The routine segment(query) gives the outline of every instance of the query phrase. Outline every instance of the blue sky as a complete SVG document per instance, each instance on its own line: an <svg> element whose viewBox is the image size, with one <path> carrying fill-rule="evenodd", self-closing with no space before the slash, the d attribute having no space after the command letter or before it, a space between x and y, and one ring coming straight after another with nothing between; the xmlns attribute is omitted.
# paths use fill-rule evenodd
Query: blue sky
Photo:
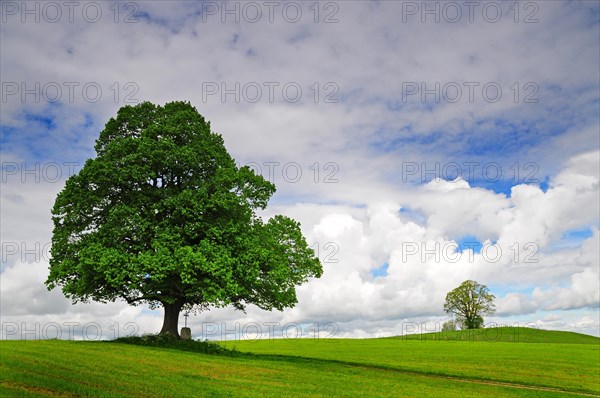
<svg viewBox="0 0 600 398"><path fill-rule="evenodd" d="M48 293L43 285L48 266L45 256L23 258L23 252L51 240L50 209L65 180L94 154L94 143L105 123L123 106L147 100L159 104L175 100L189 100L223 137L227 148L239 164L259 164L264 175L270 169L277 191L263 217L284 213L299 220L310 244L318 245L325 270L323 277L298 288L299 305L280 313L251 308L247 315L228 309L215 309L188 319L192 327L203 322L333 322L340 325L340 336L394 335L401 321L438 322L448 318L441 308L445 293L467 278L492 286L499 310L493 321L526 321L549 327L599 335L599 176L600 4L596 1L538 1L536 14L527 20L523 2L518 17L506 2L497 21L477 10L470 20L466 8L457 22L440 13L438 23L418 5L417 14L407 14L401 1L320 2L317 15L309 3L284 2L273 9L241 2L152 2L131 2L103 3L98 21L77 11L69 21L67 9L55 23L41 9L37 17L3 5L1 35L2 98L0 136L2 163L2 322L65 319L136 324L148 333L160 327L161 311L119 303L70 305L57 289ZM496 262L482 249L486 243L503 252ZM438 261L420 255L432 247L440 249ZM468 242L476 242L472 260L466 252ZM50 178L58 166L62 178Z"/></svg>

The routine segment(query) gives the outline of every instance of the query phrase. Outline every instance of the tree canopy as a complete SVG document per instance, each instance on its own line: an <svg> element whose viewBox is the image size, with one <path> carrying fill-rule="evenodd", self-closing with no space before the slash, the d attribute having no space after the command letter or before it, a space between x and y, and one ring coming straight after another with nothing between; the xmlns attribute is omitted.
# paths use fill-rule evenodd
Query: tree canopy
<svg viewBox="0 0 600 398"><path fill-rule="evenodd" d="M232 306L242 311L250 303L266 310L287 308L297 303L295 286L322 274L321 264L301 233L299 222L278 214L265 222L254 211L265 208L276 187L247 167L238 167L227 151L221 136L211 131L210 124L187 102L173 102L160 107L145 101L138 105L121 107L116 117L109 120L96 142L96 157L88 160L79 172L68 179L64 188L58 195L52 210L54 224L49 275L45 283L50 290L60 285L64 294L74 302L91 300L103 302L123 299L130 304L148 303L152 308L165 307L165 317L162 331L178 336L177 321L181 309Z"/></svg>
<svg viewBox="0 0 600 398"><path fill-rule="evenodd" d="M455 316L458 324L463 328L468 329L476 329L483 327L483 315L492 315L495 311L495 306L493 302L495 296L490 293L488 287L471 280L467 280L446 295L444 306L446 312Z"/></svg>

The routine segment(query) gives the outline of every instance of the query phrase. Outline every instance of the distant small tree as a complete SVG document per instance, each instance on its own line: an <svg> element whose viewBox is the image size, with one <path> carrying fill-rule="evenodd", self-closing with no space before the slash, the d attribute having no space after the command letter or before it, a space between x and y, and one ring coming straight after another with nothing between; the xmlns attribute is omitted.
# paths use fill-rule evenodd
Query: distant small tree
<svg viewBox="0 0 600 398"><path fill-rule="evenodd" d="M450 320L445 322L444 322L442 326L442 332L455 331L457 330L457 326L455 321L454 320Z"/></svg>
<svg viewBox="0 0 600 398"><path fill-rule="evenodd" d="M490 293L488 287L472 280L468 280L463 282L460 286L448 293L444 305L444 310L448 313L456 316L456 323L461 325L461 329L474 329L481 328L484 322L483 315L492 315L495 311L495 306L493 302L495 296Z"/></svg>

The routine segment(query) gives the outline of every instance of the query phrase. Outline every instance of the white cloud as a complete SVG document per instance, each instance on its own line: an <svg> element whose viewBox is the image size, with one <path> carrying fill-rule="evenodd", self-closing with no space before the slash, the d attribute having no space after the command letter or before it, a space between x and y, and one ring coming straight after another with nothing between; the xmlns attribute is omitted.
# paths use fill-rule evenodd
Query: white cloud
<svg viewBox="0 0 600 398"><path fill-rule="evenodd" d="M216 310L202 317L209 321L248 322L254 319L263 322L332 322L352 325L356 329L340 331L345 334L383 333L369 327L370 322L384 322L391 319L413 319L420 317L443 316L442 305L446 293L465 279L474 279L486 284L501 287L507 294L497 295L498 316L530 315L538 311L592 308L600 303L598 269L598 229L578 247L554 250L547 240L538 238L539 250L534 257L523 246L513 250L506 242L528 242L510 235L514 231L526 231L532 237L557 235L569 228L558 223L550 223L549 219L563 219L561 211L581 207L576 198L587 201L587 197L573 195L583 187L597 187L589 174L593 167L582 167L580 159L595 158L589 154L574 159L555 180L567 181L551 188L545 193L534 187L518 186L513 189L514 197L508 198L480 188L470 188L467 183L455 189L452 182L437 182L416 190L414 207L422 209L426 216L425 225L402 219L399 202L381 198L363 208L315 204L277 205L275 211L291 215L301 222L310 244L317 249L324 266L324 276L298 288L299 304L283 313L270 313L250 308L248 317L228 310ZM47 292L43 284L47 271L47 261L33 263L17 262L2 273L2 313L6 320L31 315L51 315L88 321L116 317L124 323L128 316L141 319L141 308L129 313L124 302L107 305L95 304L72 306L57 291ZM456 253L456 243L446 236L459 233L478 235L484 240L494 237L503 248L502 256L497 262L470 250ZM575 201L568 206L558 206L555 214L546 213L549 217L535 217L540 207L534 200L544 200L545 195L561 205L563 197ZM386 277L374 278L371 273L385 262L389 264ZM510 292L512 286L534 286L531 294ZM151 315L146 324L158 326L161 320ZM29 220L35 224L47 224L33 213ZM445 184L444 189L436 189L432 184ZM538 262L525 262L527 255ZM581 222L594 220L588 214ZM450 220L447 209L454 209ZM33 227L23 224L23 231ZM13 233L20 237L19 227Z"/></svg>
<svg viewBox="0 0 600 398"><path fill-rule="evenodd" d="M445 293L469 277L499 289L498 308L503 317L532 315L539 311L557 311L561 320L544 320L575 330L594 331L593 313L575 319L568 311L598 310L599 151L598 125L598 24L591 23L597 3L538 2L537 23L522 23L527 11L522 9L518 19L505 3L501 22L489 23L478 8L472 23L464 18L457 23L421 22L421 15L403 16L403 2L338 2L337 23L314 23L314 13L304 4L302 21L288 24L278 10L274 22L242 23L221 22L221 15L201 15L203 4L138 2L142 14L138 23L122 23L129 10L122 9L116 24L112 10L102 3L104 19L88 24L77 14L75 23L21 23L17 14L1 26L3 83L25 84L27 88L56 83L63 90L60 104L49 104L43 93L9 95L2 103L2 166L79 162L89 158L98 133L128 97L160 103L189 99L223 136L228 149L240 164L257 163L266 177L270 163L278 190L264 216L283 213L299 220L310 244L317 248L326 268L323 277L299 288L299 306L279 314L250 309L246 317L227 309L214 310L199 317L211 321L269 320L339 322L346 336L386 335L397 331L403 321L444 319L441 307ZM51 241L50 207L65 178L54 183L26 181L3 171L2 192L2 321L45 319L101 320L107 328L113 318L123 324L133 319L150 332L160 327L160 316L119 303L71 306L57 291L47 292L43 286L47 261L39 250L35 262L25 251ZM437 83L463 89L459 101L421 101L421 92L407 96L407 84L434 89ZM450 162L479 164L474 179L463 173L453 182L422 177L438 163L443 171ZM503 253L496 263L473 251L454 252L456 240L468 236L497 245ZM506 196L491 183L481 186L481 166L497 163L513 190ZM577 246L561 247L561 237L569 231L589 229L594 233ZM221 83L232 88L261 87L263 96L255 103L247 100L250 91L221 97ZM482 98L481 88L490 81L502 88L502 96L495 104ZM299 102L286 101L280 88L291 82L303 89ZM102 89L102 97L94 103L80 91L88 82ZM547 189L522 183L525 176L549 181ZM414 161L422 170L409 179L404 166ZM388 262L387 276L375 278L370 273ZM268 82L278 83L273 101L268 100ZM470 102L466 82L478 83ZM437 246L445 251L423 257L423 252ZM70 102L67 82L77 83ZM220 92L208 96L205 88L217 86ZM339 102L324 102L328 94ZM523 102L529 94L538 102ZM330 10L321 9L321 21ZM299 166L301 177L294 181Z"/></svg>

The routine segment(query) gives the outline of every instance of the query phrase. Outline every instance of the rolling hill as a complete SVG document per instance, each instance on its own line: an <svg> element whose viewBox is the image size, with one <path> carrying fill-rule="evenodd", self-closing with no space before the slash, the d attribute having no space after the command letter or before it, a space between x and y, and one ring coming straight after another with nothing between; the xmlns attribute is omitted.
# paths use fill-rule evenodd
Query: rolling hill
<svg viewBox="0 0 600 398"><path fill-rule="evenodd" d="M136 397L208 396L217 397L293 396L298 397L335 396L409 397L413 396L460 397L470 396L521 397L600 396L600 339L576 334L543 331L535 344L505 341L452 341L439 339L420 339L404 337L369 339L291 339L223 342L218 345L199 342L178 342L149 344L140 339L128 339L106 342L50 340L32 341L0 341L0 397L77 396Z"/></svg>

